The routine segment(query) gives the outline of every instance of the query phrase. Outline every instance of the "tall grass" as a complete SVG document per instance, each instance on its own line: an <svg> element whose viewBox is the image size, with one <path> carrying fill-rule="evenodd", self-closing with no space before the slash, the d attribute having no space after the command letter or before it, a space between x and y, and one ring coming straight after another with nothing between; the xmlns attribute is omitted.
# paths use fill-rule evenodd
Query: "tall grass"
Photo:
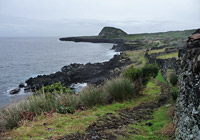
<svg viewBox="0 0 200 140"><path fill-rule="evenodd" d="M96 88L93 86L89 86L85 88L80 95L80 102L86 107L91 107L97 105L102 105L107 103L109 98L108 95L109 94L107 94L104 92L103 92L102 88Z"/></svg>
<svg viewBox="0 0 200 140"><path fill-rule="evenodd" d="M47 94L43 94L35 96L30 96L27 100L19 102L19 103L11 105L3 110L1 113L3 118L4 123L4 127L7 129L11 129L18 126L25 120L30 120L30 121L36 116L38 116L45 112L49 113L49 112L68 113L73 113L77 107L79 103L79 102L75 96L76 95L60 94L62 95L47 96Z"/></svg>
<svg viewBox="0 0 200 140"><path fill-rule="evenodd" d="M104 84L104 89L107 94L109 94L110 98L115 101L121 101L129 99L135 96L136 96L137 93L134 86L132 81L128 79L124 78L117 78L106 82L105 86Z"/></svg>

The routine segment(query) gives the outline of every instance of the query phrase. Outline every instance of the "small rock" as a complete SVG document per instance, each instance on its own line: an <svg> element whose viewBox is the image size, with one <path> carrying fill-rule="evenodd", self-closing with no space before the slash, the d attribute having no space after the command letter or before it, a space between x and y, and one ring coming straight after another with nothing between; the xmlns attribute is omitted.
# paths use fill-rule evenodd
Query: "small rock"
<svg viewBox="0 0 200 140"><path fill-rule="evenodd" d="M25 87L24 83L20 83L19 86L19 88L24 88Z"/></svg>
<svg viewBox="0 0 200 140"><path fill-rule="evenodd" d="M18 94L20 90L20 88L16 88L12 90L11 89L10 94Z"/></svg>

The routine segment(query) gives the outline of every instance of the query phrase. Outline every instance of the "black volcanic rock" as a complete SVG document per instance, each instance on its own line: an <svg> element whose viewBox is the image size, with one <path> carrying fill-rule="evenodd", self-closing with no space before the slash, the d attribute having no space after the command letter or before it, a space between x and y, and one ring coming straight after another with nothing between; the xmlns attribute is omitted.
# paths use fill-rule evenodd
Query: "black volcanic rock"
<svg viewBox="0 0 200 140"><path fill-rule="evenodd" d="M20 92L20 88L17 88L12 90L11 89L10 94L18 94Z"/></svg>
<svg viewBox="0 0 200 140"><path fill-rule="evenodd" d="M23 84L22 82L20 85L19 83L19 88L24 88L25 86L24 82Z"/></svg>
<svg viewBox="0 0 200 140"><path fill-rule="evenodd" d="M80 42L84 42L99 43L120 43L124 41L121 39L111 39L96 37L67 37L65 38L61 38L58 40L63 41L69 41Z"/></svg>
<svg viewBox="0 0 200 140"><path fill-rule="evenodd" d="M31 78L26 81L27 84L33 91L38 89L42 87L44 84L44 86L53 84L59 82L61 82L61 84L68 87L73 83L87 83L96 85L100 84L106 79L110 78L113 70L117 68L118 69L119 69L124 66L131 64L131 60L127 58L123 57L123 55L115 55L110 61L101 63L93 63L95 64L88 63L84 65L85 64L73 64L65 66L60 71L53 74L47 75L40 76L42 75L40 75L35 78ZM115 73L118 74L120 73Z"/></svg>

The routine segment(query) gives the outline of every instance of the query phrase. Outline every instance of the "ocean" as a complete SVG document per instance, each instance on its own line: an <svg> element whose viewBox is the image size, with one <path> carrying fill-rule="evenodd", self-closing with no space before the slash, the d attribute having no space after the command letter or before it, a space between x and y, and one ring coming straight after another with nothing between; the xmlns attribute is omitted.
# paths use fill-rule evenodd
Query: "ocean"
<svg viewBox="0 0 200 140"><path fill-rule="evenodd" d="M12 89L17 88L20 83L24 83L27 79L31 77L35 77L38 75L48 74L60 71L61 67L68 65L72 63L80 63L84 64L90 62L90 63L101 62L107 61L113 57L116 53L114 50L111 50L113 44L100 43L96 44L92 43L85 43L65 42L59 41L59 37L22 37L16 38L0 38L0 107L17 101L23 99L32 93L24 93L22 89L19 94L15 95L10 95L9 92Z"/></svg>

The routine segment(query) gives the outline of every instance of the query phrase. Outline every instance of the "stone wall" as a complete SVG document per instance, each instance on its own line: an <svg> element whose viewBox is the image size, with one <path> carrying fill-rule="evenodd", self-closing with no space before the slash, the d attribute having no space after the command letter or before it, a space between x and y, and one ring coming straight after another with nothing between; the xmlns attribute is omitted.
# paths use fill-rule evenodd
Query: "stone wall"
<svg viewBox="0 0 200 140"><path fill-rule="evenodd" d="M180 59L180 63L178 71L179 75L179 89L180 93L178 98L177 100L174 121L177 127L175 132L176 138L178 140L200 140L200 40L195 40L195 41L188 43L188 47L179 51L179 56L183 56Z"/></svg>

